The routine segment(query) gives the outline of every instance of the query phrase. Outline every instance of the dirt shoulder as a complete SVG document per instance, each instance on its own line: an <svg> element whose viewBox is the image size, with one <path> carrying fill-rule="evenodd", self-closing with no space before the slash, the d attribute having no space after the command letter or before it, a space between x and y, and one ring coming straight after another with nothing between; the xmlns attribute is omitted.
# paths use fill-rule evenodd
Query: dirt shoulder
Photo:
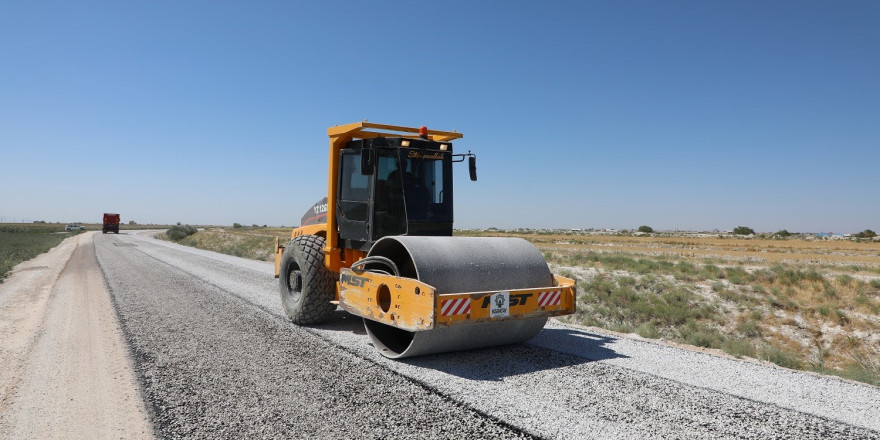
<svg viewBox="0 0 880 440"><path fill-rule="evenodd" d="M9 278L0 287L0 374L0 437L12 439L37 438L152 438L153 432L141 396L131 360L101 271L96 260L92 232L68 239L47 253L17 266Z"/></svg>

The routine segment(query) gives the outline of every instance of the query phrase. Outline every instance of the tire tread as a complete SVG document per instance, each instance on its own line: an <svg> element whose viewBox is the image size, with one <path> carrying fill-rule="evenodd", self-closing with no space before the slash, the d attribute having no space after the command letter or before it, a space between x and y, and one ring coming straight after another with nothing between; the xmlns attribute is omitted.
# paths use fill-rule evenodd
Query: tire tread
<svg viewBox="0 0 880 440"><path fill-rule="evenodd" d="M288 290L287 277L279 277L282 300L286 314L297 325L312 325L326 322L332 315L336 308L335 304L331 303L335 296L334 282L335 280L332 274L324 265L324 254L323 249L325 241L323 237L312 235L306 235L295 238L288 245L288 249L284 253L291 252L292 257L300 267L302 278L302 290L300 302L292 307L285 306L284 297ZM287 267L282 260L282 271L288 271Z"/></svg>

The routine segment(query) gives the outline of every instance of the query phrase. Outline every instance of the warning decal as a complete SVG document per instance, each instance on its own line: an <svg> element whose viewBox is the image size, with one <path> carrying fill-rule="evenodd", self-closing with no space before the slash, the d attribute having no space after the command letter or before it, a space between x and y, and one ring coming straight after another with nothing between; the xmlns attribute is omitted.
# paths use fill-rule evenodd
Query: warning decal
<svg viewBox="0 0 880 440"><path fill-rule="evenodd" d="M549 291L541 292L538 297L538 302L539 306L543 307L550 306L559 305L561 301L561 291L557 290L555 291Z"/></svg>
<svg viewBox="0 0 880 440"><path fill-rule="evenodd" d="M441 302L441 316L452 316L470 313L470 300L467 298L459 298L457 299L445 300Z"/></svg>

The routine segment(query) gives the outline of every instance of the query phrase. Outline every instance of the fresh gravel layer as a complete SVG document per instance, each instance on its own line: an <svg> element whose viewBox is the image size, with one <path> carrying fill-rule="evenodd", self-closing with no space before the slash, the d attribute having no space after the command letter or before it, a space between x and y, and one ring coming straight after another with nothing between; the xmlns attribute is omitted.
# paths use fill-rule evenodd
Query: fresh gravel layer
<svg viewBox="0 0 880 440"><path fill-rule="evenodd" d="M97 255L115 299L115 304L136 359L137 371L153 413L158 437L167 438L517 438L529 436L363 358L359 358L219 288L140 252L136 246L113 246L120 242L114 237L96 237ZM226 275L234 278L233 269Z"/></svg>
<svg viewBox="0 0 880 440"><path fill-rule="evenodd" d="M880 408L880 388L831 376L825 376L742 360L736 360L699 351L682 349L635 338L623 338L590 333L581 327L552 322L528 344L552 349L589 359L601 360L604 364L633 369L702 388L717 389L748 399L775 404L781 407L824 416L858 426L880 430L880 412L865 411L865 408ZM689 370L680 365L689 365Z"/></svg>
<svg viewBox="0 0 880 440"><path fill-rule="evenodd" d="M136 244L134 254L148 255L188 274L181 277L229 303L258 306L248 327L235 326L238 333L272 325L262 337L285 340L291 336L301 343L315 344L332 353L334 345L347 353L332 370L357 375L365 369L405 378L420 389L433 391L439 400L463 406L514 427L510 432L446 432L439 436L518 436L523 432L549 438L880 438L875 411L880 394L878 388L742 362L640 341L631 341L554 323L528 344L393 361L383 358L369 344L359 320L339 311L331 324L304 329L287 324L281 309L271 263L255 262L133 236L119 236L118 240ZM378 434L392 437L421 435L407 427L397 432ZM382 405L381 415L399 403ZM802 387L818 387L823 396L814 400L815 389ZM336 437L343 431L319 433ZM743 386L736 381L737 374L742 376ZM266 342L252 342L256 348ZM804 405L818 399L819 404ZM141 257L136 265L146 264ZM857 403L850 406L851 396Z"/></svg>

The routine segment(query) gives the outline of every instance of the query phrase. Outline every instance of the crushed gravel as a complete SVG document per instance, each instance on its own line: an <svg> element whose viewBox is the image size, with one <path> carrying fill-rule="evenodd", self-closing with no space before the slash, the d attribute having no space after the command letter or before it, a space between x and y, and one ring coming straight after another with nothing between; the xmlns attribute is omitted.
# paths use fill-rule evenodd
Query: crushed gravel
<svg viewBox="0 0 880 440"><path fill-rule="evenodd" d="M469 438L530 437L522 432L445 397L416 382L335 347L328 342L221 289L140 251L137 246L114 247L115 237L97 237L99 260L111 288L124 330L136 358L136 368L152 410L157 433L160 438Z"/></svg>
<svg viewBox="0 0 880 440"><path fill-rule="evenodd" d="M360 321L340 311L329 325L297 328L284 317L270 263L256 262L188 248L135 235L96 236L97 255L110 287L121 322L137 360L137 370L152 408L158 436L169 438L259 437L372 438L700 438L880 438L880 389L643 342L613 337L557 324L550 325L531 343L395 361L383 358L370 346ZM826 403L807 405L818 386Z"/></svg>

